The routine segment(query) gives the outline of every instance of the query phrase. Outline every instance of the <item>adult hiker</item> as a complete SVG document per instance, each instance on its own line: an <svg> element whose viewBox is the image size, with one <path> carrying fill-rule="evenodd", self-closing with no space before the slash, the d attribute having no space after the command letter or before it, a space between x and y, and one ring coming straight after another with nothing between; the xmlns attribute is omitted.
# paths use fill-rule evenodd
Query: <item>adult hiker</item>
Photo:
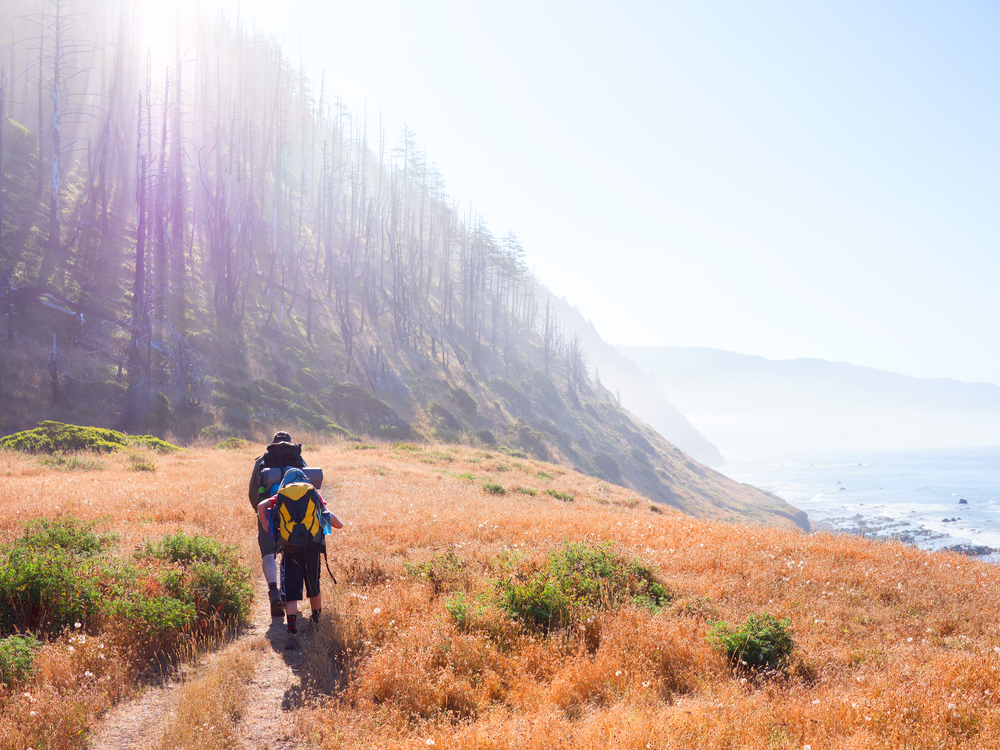
<svg viewBox="0 0 1000 750"><path fill-rule="evenodd" d="M289 433L285 431L277 431L273 436L263 455L257 458L249 481L249 500L258 518L257 531L258 544L262 559L263 572L268 583L271 617L281 617L284 613L281 596L278 587L278 570L275 558L274 540L269 530L265 528L257 511L261 501L275 494L278 484L267 487L261 485L261 470L267 468L279 468L283 477L288 468L302 468L307 465L301 454L301 444L294 444Z"/></svg>

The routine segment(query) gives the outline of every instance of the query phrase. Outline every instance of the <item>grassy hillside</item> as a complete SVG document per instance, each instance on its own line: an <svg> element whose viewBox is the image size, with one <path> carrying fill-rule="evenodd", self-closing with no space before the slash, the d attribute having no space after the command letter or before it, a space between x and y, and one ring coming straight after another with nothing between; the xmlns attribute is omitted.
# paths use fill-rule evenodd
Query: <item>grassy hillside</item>
<svg viewBox="0 0 1000 750"><path fill-rule="evenodd" d="M325 469L324 495L347 526L329 545L338 586L324 578L324 620L310 638L286 725L304 745L328 748L380 747L837 748L991 748L1000 744L1000 625L1000 572L997 567L958 556L851 538L698 520L624 489L555 465L466 446L369 445L340 441L307 449L309 462ZM35 457L0 452L0 534L6 543L21 535L24 517L78 517L120 534L121 554L179 530L234 543L256 579L260 576L244 483L255 450L216 450L204 445L173 454L145 453L145 471L122 454L69 457L58 468ZM93 657L106 625L96 616L49 638L36 657L37 671L0 692L0 747L83 747L86 739L66 729L91 725L111 699L112 662ZM712 623L725 620L735 627L761 611L786 620L795 648L769 670L753 670L728 660L711 639ZM595 567L577 566L573 585L551 587L548 600L532 588L539 572L556 583L552 554L565 557L568 543L606 560L615 575L586 592ZM186 713L162 717L163 748L182 736ZM231 674L232 692L252 680L252 659ZM206 746L222 747L226 726L212 726ZM543 602L555 616L540 620L525 603ZM653 575L644 585L640 567Z"/></svg>

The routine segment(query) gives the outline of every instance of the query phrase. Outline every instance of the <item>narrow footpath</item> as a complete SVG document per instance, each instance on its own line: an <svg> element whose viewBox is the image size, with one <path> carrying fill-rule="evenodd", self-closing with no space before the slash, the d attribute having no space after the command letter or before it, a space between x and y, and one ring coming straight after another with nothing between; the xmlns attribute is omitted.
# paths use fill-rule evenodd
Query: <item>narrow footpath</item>
<svg viewBox="0 0 1000 750"><path fill-rule="evenodd" d="M252 623L221 649L200 658L197 664L184 666L177 675L161 684L147 687L142 694L113 708L95 727L90 746L95 750L156 750L164 746L167 733L178 719L178 704L186 686L204 678L221 661L240 652L251 655L252 673L242 692L245 697L241 710L233 717L232 735L242 747L248 750L266 747L272 750L301 750L305 746L291 735L291 722L278 720L282 712L297 708L300 681L298 675L303 659L303 650L285 651L285 628L282 620L270 617L267 589L259 575L252 613Z"/></svg>

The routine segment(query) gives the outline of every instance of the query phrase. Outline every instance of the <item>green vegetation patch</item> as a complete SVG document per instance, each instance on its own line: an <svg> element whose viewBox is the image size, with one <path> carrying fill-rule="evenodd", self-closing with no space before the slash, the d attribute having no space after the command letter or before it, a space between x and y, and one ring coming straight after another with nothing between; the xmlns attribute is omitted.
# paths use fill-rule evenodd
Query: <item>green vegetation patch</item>
<svg viewBox="0 0 1000 750"><path fill-rule="evenodd" d="M489 482L483 483L483 488L487 493L497 495L507 495L507 490L503 486L497 483Z"/></svg>
<svg viewBox="0 0 1000 750"><path fill-rule="evenodd" d="M245 452L251 448L250 444L246 439L235 437L231 437L215 445L215 450L225 450L237 452Z"/></svg>
<svg viewBox="0 0 1000 750"><path fill-rule="evenodd" d="M170 453L182 449L151 435L131 436L114 430L65 424L53 421L43 421L34 429L16 433L0 438L0 447L31 454L51 454L84 451L106 453L133 446L143 446L162 453Z"/></svg>
<svg viewBox="0 0 1000 750"><path fill-rule="evenodd" d="M638 561L616 553L611 544L593 546L582 543L564 544L562 549L550 553L542 565L518 571L498 581L499 605L512 617L535 629L548 631L576 626L594 617L598 612L617 608L628 602L655 610L670 603L672 594L657 578L653 571Z"/></svg>
<svg viewBox="0 0 1000 750"><path fill-rule="evenodd" d="M713 645L725 654L734 667L755 670L782 667L795 647L794 641L789 631L790 621L786 619L779 620L767 612L750 614L742 626L736 627L725 621L713 622L708 636Z"/></svg>
<svg viewBox="0 0 1000 750"><path fill-rule="evenodd" d="M575 502L575 496L569 493L559 491L552 489L546 489L545 494L564 502Z"/></svg>
<svg viewBox="0 0 1000 750"><path fill-rule="evenodd" d="M71 515L57 520L40 518L25 522L25 535L13 544L14 548L22 547L36 552L52 548L58 548L70 553L86 556L92 556L105 550L118 542L120 538L116 533L101 534L94 530L94 524L81 521Z"/></svg>
<svg viewBox="0 0 1000 750"><path fill-rule="evenodd" d="M427 580L433 587L435 594L447 590L456 590L467 578L467 564L450 548L447 552L435 554L430 560L415 563L403 562L409 575Z"/></svg>
<svg viewBox="0 0 1000 750"><path fill-rule="evenodd" d="M252 593L248 569L239 562L234 549L211 538L179 532L152 543L132 557L120 557L117 534L99 534L92 525L69 516L54 520L41 519L27 523L24 536L13 541L0 552L0 633L57 633L67 626L94 628L108 618L120 619L134 628L136 641L149 645L151 654L179 644L185 632L197 637L218 627L247 620Z"/></svg>
<svg viewBox="0 0 1000 750"><path fill-rule="evenodd" d="M37 639L29 635L18 635L0 639L0 684L10 686L31 676L34 672L34 657L42 645Z"/></svg>
<svg viewBox="0 0 1000 750"><path fill-rule="evenodd" d="M479 429L474 434L484 445L492 446L496 445L497 441L495 434L490 429Z"/></svg>
<svg viewBox="0 0 1000 750"><path fill-rule="evenodd" d="M450 389L450 393L453 399L462 411L468 416L473 417L477 414L478 408L478 404L474 398L470 395L466 389L460 386L454 386Z"/></svg>
<svg viewBox="0 0 1000 750"><path fill-rule="evenodd" d="M37 460L38 464L49 468L66 471L96 471L103 470L107 468L106 462L96 459L79 458L75 456L55 455L42 455Z"/></svg>
<svg viewBox="0 0 1000 750"><path fill-rule="evenodd" d="M448 430L457 431L461 430L461 424L457 419L452 412L442 405L436 402L429 402L427 409L428 414L442 427Z"/></svg>

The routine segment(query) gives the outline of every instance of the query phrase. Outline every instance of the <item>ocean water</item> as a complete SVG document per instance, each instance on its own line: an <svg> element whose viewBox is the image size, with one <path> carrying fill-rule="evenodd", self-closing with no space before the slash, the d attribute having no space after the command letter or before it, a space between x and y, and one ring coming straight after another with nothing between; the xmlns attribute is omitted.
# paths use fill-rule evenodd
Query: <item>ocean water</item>
<svg viewBox="0 0 1000 750"><path fill-rule="evenodd" d="M1000 447L918 451L838 453L784 461L730 463L721 471L732 478L772 492L807 513L813 525L871 537L900 539L928 550L955 546L1000 548ZM1000 560L1000 553L993 552L988 559Z"/></svg>

